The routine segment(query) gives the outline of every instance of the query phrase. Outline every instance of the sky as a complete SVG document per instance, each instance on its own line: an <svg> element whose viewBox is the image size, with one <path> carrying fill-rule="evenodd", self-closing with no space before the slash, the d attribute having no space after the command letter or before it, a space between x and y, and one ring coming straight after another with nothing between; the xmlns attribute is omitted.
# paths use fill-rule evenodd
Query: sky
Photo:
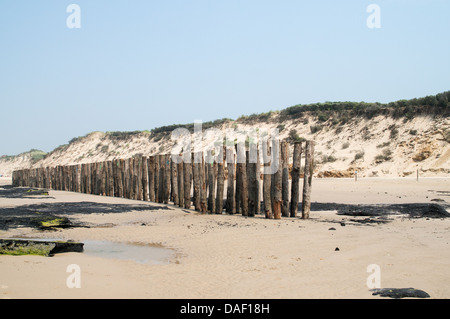
<svg viewBox="0 0 450 319"><path fill-rule="evenodd" d="M48 152L76 137L95 131L124 131L147 130L166 125L207 121L278 110L294 105L330 101L387 102L436 94L450 89L450 18L450 0L352 0L348 1L252 0L69 0L0 0L0 154L14 155L35 148ZM80 7L79 20L66 10L71 3ZM370 4L378 5L379 17L367 9ZM379 28L369 28L367 20L379 22ZM80 23L78 28L69 28L71 21Z"/></svg>

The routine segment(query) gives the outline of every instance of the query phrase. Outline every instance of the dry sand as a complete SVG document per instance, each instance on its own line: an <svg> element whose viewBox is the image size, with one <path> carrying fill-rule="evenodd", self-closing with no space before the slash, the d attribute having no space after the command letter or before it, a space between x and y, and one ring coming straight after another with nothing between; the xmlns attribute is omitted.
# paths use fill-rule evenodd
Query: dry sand
<svg viewBox="0 0 450 319"><path fill-rule="evenodd" d="M167 210L130 211L121 213L74 214L68 218L89 224L91 228L74 228L51 232L23 228L0 231L0 238L17 237L73 239L78 241L95 240L161 244L174 250L175 254L170 263L161 265L141 264L131 261L95 257L82 253L70 253L58 254L53 257L27 256L0 256L0 298L382 298L372 295L366 283L368 276L367 267L372 264L380 265L381 272L381 287L407 288L412 287L426 291L433 298L450 298L450 219L436 218L412 219L406 216L389 216L390 222L365 224L352 221L356 217L337 215L337 211L312 211L310 220L295 218L284 218L280 220L268 220L260 216L248 219L238 215L201 215L193 211L188 212L169 204ZM449 194L441 191L450 191L450 180L442 178L404 179L367 178L356 181L349 179L314 179L312 201L354 204L399 203L428 203L437 198L450 202ZM57 191L51 191L47 199L20 198L0 198L0 208L42 203L64 202L69 203L84 202L159 205L122 199ZM66 281L68 276L67 267L70 263L79 265L81 272L81 288L67 288Z"/></svg>

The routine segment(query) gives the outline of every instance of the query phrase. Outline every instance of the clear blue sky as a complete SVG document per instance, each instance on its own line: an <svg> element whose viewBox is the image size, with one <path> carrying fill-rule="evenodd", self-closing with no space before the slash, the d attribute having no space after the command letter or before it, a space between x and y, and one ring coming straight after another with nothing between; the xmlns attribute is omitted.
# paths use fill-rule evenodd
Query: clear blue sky
<svg viewBox="0 0 450 319"><path fill-rule="evenodd" d="M75 137L94 131L123 131L144 130L165 125L206 121L227 117L235 119L241 115L278 110L297 104L330 101L349 101L386 102L435 94L450 89L450 18L450 0L335 1L265 0L163 0L154 1L74 0L44 0L40 1L0 0L0 153L13 155L34 148L49 151ZM73 2L81 7L81 29L68 29L66 7ZM368 29L366 7L373 2L381 7L381 29Z"/></svg>

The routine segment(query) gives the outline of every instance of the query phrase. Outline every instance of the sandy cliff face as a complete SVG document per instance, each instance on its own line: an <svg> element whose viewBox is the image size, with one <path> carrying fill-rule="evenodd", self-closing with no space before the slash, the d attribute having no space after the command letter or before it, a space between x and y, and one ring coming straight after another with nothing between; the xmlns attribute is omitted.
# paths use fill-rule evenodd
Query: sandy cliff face
<svg viewBox="0 0 450 319"><path fill-rule="evenodd" d="M279 128L281 138L302 138L315 141L316 177L352 177L357 170L360 177L383 176L414 176L419 169L419 176L450 176L450 146L449 142L450 122L449 117L429 116L417 116L411 119L399 118L395 119L389 116L381 115L371 118L352 118L344 124L338 123L331 118L319 120L315 115L306 113L297 119L281 120L277 111L264 121L253 121L246 119L230 120L217 127L224 134L203 134L204 142L209 143L224 139L226 128L245 133L255 128L259 133L272 128ZM40 161L33 163L30 156L23 154L12 159L0 159L0 174L10 175L14 169L86 163L131 157L139 154L145 156L170 152L173 144L170 138L170 132L158 134L148 132L115 134L93 132L84 137L76 139L69 144L57 148Z"/></svg>

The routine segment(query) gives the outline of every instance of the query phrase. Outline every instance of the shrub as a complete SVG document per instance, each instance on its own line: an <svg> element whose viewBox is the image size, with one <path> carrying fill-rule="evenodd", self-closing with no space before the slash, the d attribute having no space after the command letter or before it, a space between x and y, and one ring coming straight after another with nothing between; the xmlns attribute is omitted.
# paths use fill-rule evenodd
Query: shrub
<svg viewBox="0 0 450 319"><path fill-rule="evenodd" d="M379 144L375 147L379 148L383 148L386 147L390 145L390 142L389 141L381 144Z"/></svg>
<svg viewBox="0 0 450 319"><path fill-rule="evenodd" d="M305 141L305 139L299 136L296 130L295 129L291 129L289 133L289 140L292 142L301 142Z"/></svg>
<svg viewBox="0 0 450 319"><path fill-rule="evenodd" d="M311 125L310 128L312 134L313 134L321 130L322 129L322 125Z"/></svg>
<svg viewBox="0 0 450 319"><path fill-rule="evenodd" d="M326 122L328 120L329 116L325 114L321 113L318 115L318 121L322 122Z"/></svg>
<svg viewBox="0 0 450 319"><path fill-rule="evenodd" d="M334 162L338 159L336 158L332 155L323 155L321 159L321 163L325 163Z"/></svg>
<svg viewBox="0 0 450 319"><path fill-rule="evenodd" d="M388 149L384 149L382 152L382 154L380 154L375 157L375 161L376 163L380 163L386 161L388 161L392 159L392 151Z"/></svg>
<svg viewBox="0 0 450 319"><path fill-rule="evenodd" d="M409 132L409 134L413 135L417 135L417 130L413 129L412 128Z"/></svg>
<svg viewBox="0 0 450 319"><path fill-rule="evenodd" d="M390 137L391 139L395 139L398 135L398 131L399 132L395 125L390 125L392 126L389 126L390 133Z"/></svg>
<svg viewBox="0 0 450 319"><path fill-rule="evenodd" d="M101 147L101 152L104 153L108 152L109 146L107 145L105 145Z"/></svg>
<svg viewBox="0 0 450 319"><path fill-rule="evenodd" d="M363 151L359 151L361 152L357 152L355 155L354 160L355 161L363 158L365 153Z"/></svg>
<svg viewBox="0 0 450 319"><path fill-rule="evenodd" d="M372 137L371 136L370 132L367 126L363 128L361 132L362 133L362 137L364 140L368 140Z"/></svg>
<svg viewBox="0 0 450 319"><path fill-rule="evenodd" d="M347 149L350 145L350 143L348 142L346 142L342 144L342 149Z"/></svg>

